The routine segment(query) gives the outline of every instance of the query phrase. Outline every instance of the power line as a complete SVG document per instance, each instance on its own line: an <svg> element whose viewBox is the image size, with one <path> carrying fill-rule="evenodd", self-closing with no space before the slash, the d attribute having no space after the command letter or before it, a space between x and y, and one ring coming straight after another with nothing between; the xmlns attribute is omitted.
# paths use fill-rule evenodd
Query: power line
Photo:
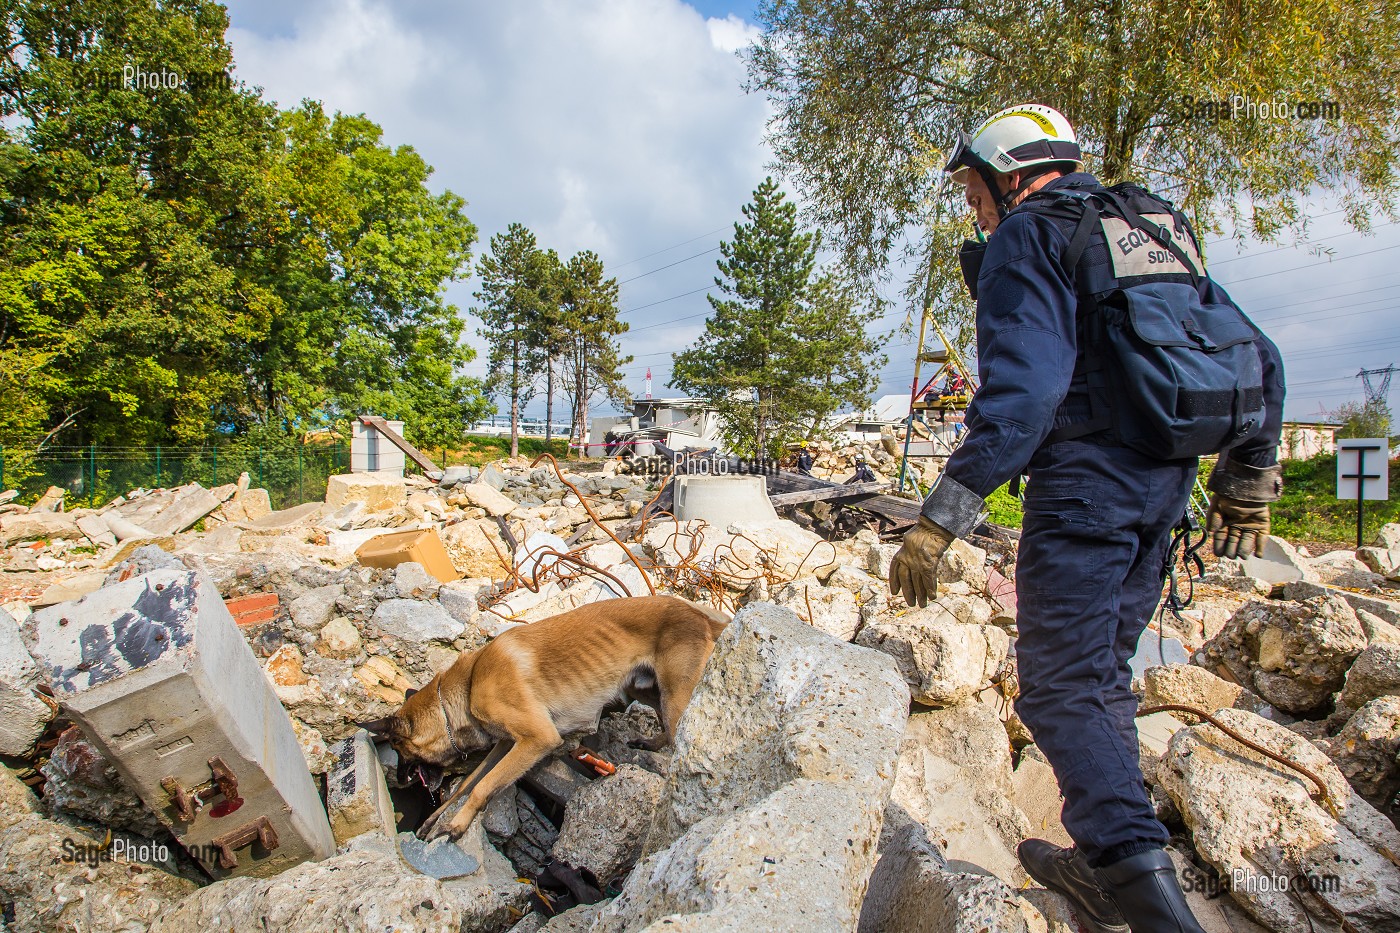
<svg viewBox="0 0 1400 933"><path fill-rule="evenodd" d="M1253 258L1291 249L1295 249L1301 244L1289 244L1256 253L1252 253L1210 263L1212 269L1229 263ZM1369 233L1379 229L1393 225L1396 221L1391 221L1371 227L1367 230L1351 230L1319 238L1315 240L1306 241L1309 245L1345 236Z"/></svg>
<svg viewBox="0 0 1400 933"><path fill-rule="evenodd" d="M716 246L706 250L640 274L618 283L620 286L654 274L659 272L711 253L719 251L720 247Z"/></svg>
<svg viewBox="0 0 1400 933"><path fill-rule="evenodd" d="M1393 249L1400 248L1400 244L1393 244L1389 246L1363 252L1355 253L1318 263L1312 263L1300 266L1295 266L1289 269L1255 275L1226 282L1218 283L1224 286L1232 287L1241 283L1267 277L1276 276L1332 263L1388 251Z"/></svg>
<svg viewBox="0 0 1400 933"><path fill-rule="evenodd" d="M1270 326L1270 330L1282 330L1286 328L1308 323L1326 313L1326 309L1316 311L1302 312L1269 320L1262 323ZM1354 303L1353 307L1362 305L1383 304L1383 307L1374 308L1329 315L1328 322L1360 315L1366 315L1388 310L1390 305L1395 301L1395 297L1385 297ZM1279 321L1288 320L1293 318L1302 318L1276 327L1272 327Z"/></svg>
<svg viewBox="0 0 1400 933"><path fill-rule="evenodd" d="M702 292L706 292L715 286L711 285L707 285L700 288L631 308L620 311L618 315L624 315L633 313L648 308Z"/></svg>
<svg viewBox="0 0 1400 933"><path fill-rule="evenodd" d="M1325 213L1313 216L1311 219L1316 220L1336 215L1345 211L1345 207ZM1233 236L1223 236L1207 241L1201 245L1206 246L1235 239Z"/></svg>
<svg viewBox="0 0 1400 933"><path fill-rule="evenodd" d="M729 224L677 244L622 263L615 264L610 267L615 270L673 250L729 229Z"/></svg>

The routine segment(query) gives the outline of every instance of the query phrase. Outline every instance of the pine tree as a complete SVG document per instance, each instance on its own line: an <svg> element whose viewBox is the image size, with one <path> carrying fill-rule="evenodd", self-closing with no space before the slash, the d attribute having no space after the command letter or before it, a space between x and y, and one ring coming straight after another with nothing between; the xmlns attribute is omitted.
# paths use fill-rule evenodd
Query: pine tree
<svg viewBox="0 0 1400 933"><path fill-rule="evenodd" d="M481 304L473 310L483 323L482 333L490 347L488 363L489 384L493 391L506 393L510 400L511 437L510 454L514 458L519 453L519 424L521 409L532 393L534 379L544 371L544 357L540 350L540 322L547 315L554 285L549 253L539 250L534 234L520 223L512 223L506 232L491 237L491 254L480 260L481 289L473 295Z"/></svg>
<svg viewBox="0 0 1400 933"><path fill-rule="evenodd" d="M630 404L621 367L631 361L631 356L621 357L616 337L628 330L629 325L618 318L618 285L615 278L606 278L602 262L591 250L577 253L562 270L561 309L560 319L564 338L562 361L565 393L570 401L571 441L580 440L587 429L588 412L591 401L600 392L616 404Z"/></svg>
<svg viewBox="0 0 1400 933"><path fill-rule="evenodd" d="M754 191L753 200L741 209L746 221L735 225L733 240L722 243L716 283L723 296L709 296L714 311L696 345L675 356L671 383L719 410L730 449L744 454L776 455L786 439L812 434L820 423L843 404L864 404L874 383L872 365L879 343L864 334L874 312L860 309L853 291L829 273L813 280L820 234L803 232L798 224L797 211L770 176Z"/></svg>

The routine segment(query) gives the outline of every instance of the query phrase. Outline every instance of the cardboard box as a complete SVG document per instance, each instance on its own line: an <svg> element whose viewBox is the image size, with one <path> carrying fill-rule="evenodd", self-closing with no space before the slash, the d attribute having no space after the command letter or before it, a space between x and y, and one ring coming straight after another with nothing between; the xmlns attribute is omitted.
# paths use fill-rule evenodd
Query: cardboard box
<svg viewBox="0 0 1400 933"><path fill-rule="evenodd" d="M356 557L363 566L378 568L390 568L409 561L417 562L430 574L444 583L460 579L462 575L455 568L444 547L436 529L429 528L390 533L372 538L357 549Z"/></svg>

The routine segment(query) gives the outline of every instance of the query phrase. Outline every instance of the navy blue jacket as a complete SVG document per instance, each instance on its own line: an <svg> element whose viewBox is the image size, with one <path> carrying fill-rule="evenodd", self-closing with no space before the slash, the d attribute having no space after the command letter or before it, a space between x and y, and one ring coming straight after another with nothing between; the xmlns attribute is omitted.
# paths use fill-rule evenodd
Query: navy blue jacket
<svg viewBox="0 0 1400 933"><path fill-rule="evenodd" d="M979 501L1023 471L1054 426L1071 385L1076 363L1076 289L1061 262L1071 232L1040 212L1012 210L990 238L979 277L976 324L980 386L967 412L967 437L949 459L939 485L926 501L923 513L956 534L965 534L975 522L968 519L975 498ZM1254 466L1274 465L1282 427L1283 367L1277 348L1260 332L1257 341L1263 363L1265 420L1257 435L1229 452L1232 459ZM1230 301L1223 289L1203 275L1198 285L1203 302ZM1098 184L1085 172L1052 179L1042 191L1069 184Z"/></svg>

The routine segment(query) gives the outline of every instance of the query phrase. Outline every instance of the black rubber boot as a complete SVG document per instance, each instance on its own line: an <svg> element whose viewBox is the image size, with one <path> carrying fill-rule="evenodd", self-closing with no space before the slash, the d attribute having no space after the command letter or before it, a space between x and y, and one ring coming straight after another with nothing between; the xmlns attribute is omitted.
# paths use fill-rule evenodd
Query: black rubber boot
<svg viewBox="0 0 1400 933"><path fill-rule="evenodd" d="M1154 848L1093 871L1100 887L1112 899L1134 933L1204 933L1187 904L1177 877L1174 864L1165 850Z"/></svg>
<svg viewBox="0 0 1400 933"><path fill-rule="evenodd" d="M1101 888L1085 858L1076 848L1061 848L1041 839L1027 839L1018 846L1017 853L1019 861L1031 877L1045 887L1067 897L1080 920L1091 933L1129 933L1129 924Z"/></svg>

